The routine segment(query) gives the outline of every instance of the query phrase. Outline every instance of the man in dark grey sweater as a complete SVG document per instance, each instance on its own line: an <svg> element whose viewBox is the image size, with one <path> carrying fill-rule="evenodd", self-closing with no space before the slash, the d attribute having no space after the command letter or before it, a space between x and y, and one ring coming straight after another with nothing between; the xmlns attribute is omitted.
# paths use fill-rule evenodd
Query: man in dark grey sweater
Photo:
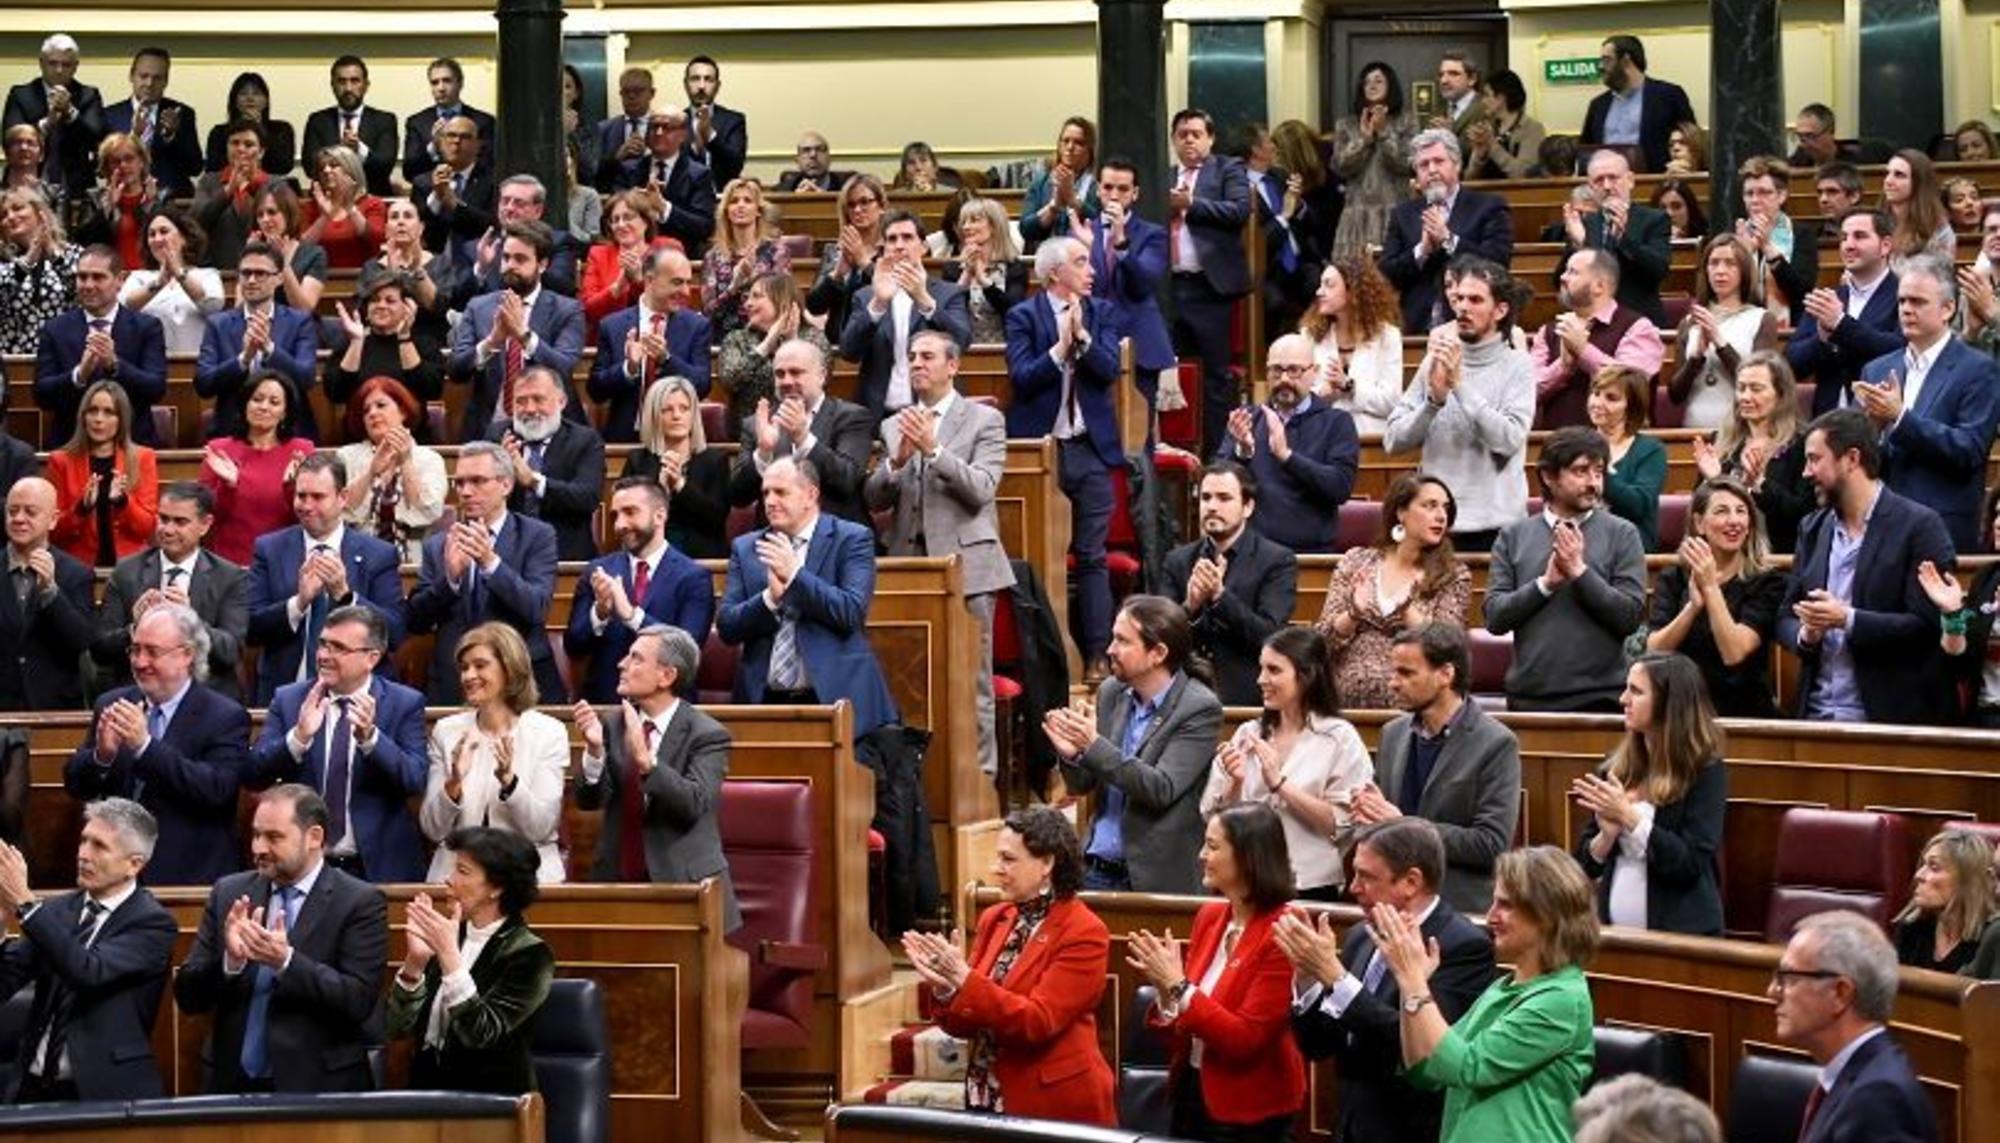
<svg viewBox="0 0 2000 1143"><path fill-rule="evenodd" d="M1513 660L1505 681L1510 710L1617 712L1626 674L1622 643L1642 622L1646 595L1644 548L1636 528L1602 506L1603 481L1610 454L1604 438L1590 428L1572 427L1555 431L1544 446L1538 463L1545 504L1542 513L1505 527L1495 543L1484 610L1486 628L1496 635L1514 634Z"/></svg>

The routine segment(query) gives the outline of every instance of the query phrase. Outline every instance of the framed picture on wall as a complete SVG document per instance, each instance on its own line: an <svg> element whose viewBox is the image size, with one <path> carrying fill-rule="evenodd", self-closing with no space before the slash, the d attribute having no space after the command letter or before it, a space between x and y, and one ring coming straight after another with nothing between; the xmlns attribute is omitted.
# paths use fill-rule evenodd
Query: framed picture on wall
<svg viewBox="0 0 2000 1143"><path fill-rule="evenodd" d="M1411 84L1413 107L1418 120L1423 123L1441 112L1441 104L1435 81L1417 81Z"/></svg>

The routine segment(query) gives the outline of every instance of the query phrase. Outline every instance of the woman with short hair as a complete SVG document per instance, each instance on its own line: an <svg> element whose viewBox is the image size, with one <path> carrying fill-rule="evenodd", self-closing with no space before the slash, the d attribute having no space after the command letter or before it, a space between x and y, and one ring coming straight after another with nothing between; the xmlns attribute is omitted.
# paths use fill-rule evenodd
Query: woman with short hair
<svg viewBox="0 0 2000 1143"><path fill-rule="evenodd" d="M0 354L36 355L43 326L75 304L75 271L81 248L67 240L62 226L49 202L34 190L15 187L0 192L0 296L7 300L0 308Z"/></svg>
<svg viewBox="0 0 2000 1143"><path fill-rule="evenodd" d="M1659 499L1667 477L1667 457L1664 444L1641 431L1647 426L1652 377L1637 369L1614 362L1601 368L1592 378L1585 411L1592 427L1607 441L1610 460L1603 482L1603 499L1614 514L1632 523L1639 532L1644 551L1652 551L1658 543Z"/></svg>
<svg viewBox="0 0 2000 1143"><path fill-rule="evenodd" d="M423 540L443 516L448 487L445 462L435 449L420 442L418 431L423 421L423 409L409 389L393 376L377 375L359 384L347 402L345 430L348 441L338 452L350 482L343 491L346 525L395 546L403 563L421 563Z"/></svg>
<svg viewBox="0 0 2000 1143"><path fill-rule="evenodd" d="M309 314L315 314L326 283L329 263L325 250L315 242L304 240L302 232L303 211L297 195L288 182L273 180L260 191L255 200L253 215L257 232L253 237L271 246L280 256L281 298L285 304Z"/></svg>
<svg viewBox="0 0 2000 1143"><path fill-rule="evenodd" d="M357 269L379 253L386 228L386 200L368 193L366 175L360 156L352 149L338 144L320 150L317 159L318 169L313 172L309 199L302 204L302 242L315 244L325 251L330 268Z"/></svg>
<svg viewBox="0 0 2000 1143"><path fill-rule="evenodd" d="M940 270L942 279L955 282L966 290L971 317L973 344L1003 343L1006 339L1004 325L1006 313L1028 295L1028 267L1019 257L1004 209L995 200L973 197L961 203L956 219L957 255Z"/></svg>
<svg viewBox="0 0 2000 1143"><path fill-rule="evenodd" d="M699 397L689 379L671 375L654 382L645 393L640 408L639 448L627 453L621 477L639 476L659 482L670 497L666 536L671 546L693 559L724 559L728 558L727 521L731 507L728 495L731 455L711 446L702 423Z"/></svg>

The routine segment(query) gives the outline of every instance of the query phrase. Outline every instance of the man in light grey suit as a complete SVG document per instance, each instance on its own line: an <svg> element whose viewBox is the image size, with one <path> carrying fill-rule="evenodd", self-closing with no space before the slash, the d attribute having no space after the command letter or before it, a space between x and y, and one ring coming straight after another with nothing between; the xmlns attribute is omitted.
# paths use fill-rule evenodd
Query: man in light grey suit
<svg viewBox="0 0 2000 1143"><path fill-rule="evenodd" d="M1197 859L1204 828L1198 805L1221 727L1222 707L1210 687L1187 671L1193 647L1192 626L1180 605L1159 596L1130 596L1114 620L1108 654L1112 675L1099 688L1095 711L1073 707L1048 711L1042 726L1061 760L1062 776L1072 794L1104 788L1087 838L1084 889L1189 894L1201 893Z"/></svg>
<svg viewBox="0 0 2000 1143"><path fill-rule="evenodd" d="M933 329L911 336L908 369L915 402L880 425L886 461L876 467L864 485L870 510L896 509L887 542L891 556L960 556L967 604L981 627L981 665L977 685L979 757L982 770L990 777L998 772L992 672L995 593L1011 588L1016 580L1000 541L995 497L1005 464L1006 432L1004 416L997 408L972 402L955 391L961 351L955 339Z"/></svg>
<svg viewBox="0 0 2000 1143"><path fill-rule="evenodd" d="M925 250L923 225L915 215L901 211L889 213L883 224L882 252L869 282L854 290L837 346L842 357L859 363L858 401L878 420L913 403L916 399L908 372L908 348L917 332L935 329L949 334L962 348L971 342L969 298L962 287L927 274L923 261Z"/></svg>
<svg viewBox="0 0 2000 1143"><path fill-rule="evenodd" d="M602 716L587 703L577 702L573 713L585 743L575 801L582 810L605 810L592 877L596 881L693 883L712 877L721 879L727 932L740 925L740 913L719 836L718 806L732 740L726 728L682 698L695 687L699 650L690 634L669 625L652 625L641 631L619 664L617 691L621 702Z"/></svg>
<svg viewBox="0 0 2000 1143"><path fill-rule="evenodd" d="M1432 821L1444 841L1448 871L1441 894L1452 907L1466 913L1484 913L1491 905L1493 868L1498 856L1512 845L1520 806L1521 770L1516 736L1469 699L1470 659L1465 630L1453 624L1433 623L1399 632L1393 640L1391 686L1398 708L1407 712L1384 727L1376 760L1376 780L1356 794L1352 815L1359 826L1411 815Z"/></svg>
<svg viewBox="0 0 2000 1143"><path fill-rule="evenodd" d="M159 497L155 544L118 562L110 576L90 650L98 667L110 675L109 687L132 683L128 654L131 628L145 611L163 602L186 604L200 617L211 637L207 686L231 698L243 701L237 669L248 627L247 584L244 569L209 552L201 546L213 523L214 498L211 490L195 481L178 481L162 490Z"/></svg>

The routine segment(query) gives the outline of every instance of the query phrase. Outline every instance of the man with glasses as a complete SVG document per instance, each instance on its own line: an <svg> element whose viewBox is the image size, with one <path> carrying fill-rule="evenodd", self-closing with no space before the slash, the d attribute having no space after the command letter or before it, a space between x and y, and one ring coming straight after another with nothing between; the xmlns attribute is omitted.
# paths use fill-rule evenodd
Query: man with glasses
<svg viewBox="0 0 2000 1143"><path fill-rule="evenodd" d="M236 803L248 756L249 715L241 704L197 683L205 673L209 652L207 628L198 615L185 605L168 603L149 610L135 625L128 653L135 683L99 696L88 736L64 766L64 785L71 796L86 801L112 796L128 798L146 808L158 821L160 846L140 877L148 885L208 885L239 868Z"/></svg>
<svg viewBox="0 0 2000 1143"><path fill-rule="evenodd" d="M464 75L462 66L456 59L445 57L433 60L427 68L427 81L434 104L410 116L404 121L403 176L412 184L428 174L444 159L447 146L445 135L454 121L463 119L472 123L471 150L474 160L479 156L480 140L494 138L496 121L492 115L467 105L462 98Z"/></svg>
<svg viewBox="0 0 2000 1143"><path fill-rule="evenodd" d="M6 496L6 584L0 587L0 646L9 649L0 658L0 710L74 710L85 706L79 662L91 639L93 575L89 567L48 543L57 512L56 489L41 476L21 477Z"/></svg>
<svg viewBox="0 0 2000 1143"><path fill-rule="evenodd" d="M788 192L837 192L853 176L853 172L832 170L829 144L822 134L809 130L800 135L795 152L795 169L781 173L777 189Z"/></svg>
<svg viewBox="0 0 2000 1143"><path fill-rule="evenodd" d="M482 135L474 119L458 117L442 122L436 134L440 159L412 180L411 198L423 223L423 242L427 249L447 254L454 265L469 265L476 256L477 243L494 228L496 190L490 166L479 161Z"/></svg>
<svg viewBox="0 0 2000 1143"><path fill-rule="evenodd" d="M1836 118L1833 110L1823 103L1811 103L1800 109L1795 117L1793 132L1798 145L1788 160L1792 167L1802 169L1816 168L1838 161L1859 162L1860 148L1857 142L1839 140L1836 135Z"/></svg>
<svg viewBox="0 0 2000 1143"><path fill-rule="evenodd" d="M119 561L110 574L91 649L93 659L118 685L132 682L126 658L134 623L151 609L167 602L190 607L203 621L210 639L207 685L234 700L243 700L237 669L248 627L246 570L201 547L213 524L214 496L210 489L195 481L179 481L164 488L159 496L154 544Z"/></svg>
<svg viewBox="0 0 2000 1143"><path fill-rule="evenodd" d="M253 790L293 781L311 787L325 799L329 811L325 855L327 863L355 877L380 883L422 881L426 870L425 849L409 800L424 791L428 770L423 693L375 674L388 649L388 627L379 613L364 606L347 606L330 613L316 646L314 676L284 686L274 695L259 739L252 752L244 784Z"/></svg>
<svg viewBox="0 0 2000 1143"><path fill-rule="evenodd" d="M655 94L655 86L649 70L643 67L630 67L620 74L618 85L621 114L603 120L598 126L598 154L601 158L597 170L593 174L593 183L600 192L610 193L615 174L623 164L637 164L645 154L647 121Z"/></svg>
<svg viewBox="0 0 2000 1143"><path fill-rule="evenodd" d="M1637 37L1620 33L1602 42L1599 62L1601 79L1607 90L1593 99L1587 110L1580 138L1585 147L1614 146L1641 157L1646 172L1664 172L1669 156L1669 137L1676 126L1697 121L1686 91L1676 84L1649 76L1646 49Z"/></svg>
<svg viewBox="0 0 2000 1143"><path fill-rule="evenodd" d="M1573 202L1564 205L1565 258L1579 249L1594 248L1610 252L1616 260L1618 269L1616 298L1619 303L1646 316L1656 327L1666 325L1660 291L1669 269L1671 223L1663 211L1634 202L1635 179L1629 162L1620 151L1605 149L1593 153L1585 170L1597 209L1585 212ZM1750 297L1753 288L1746 282L1743 293Z"/></svg>
<svg viewBox="0 0 2000 1143"><path fill-rule="evenodd" d="M307 397L317 380L318 323L315 315L289 306L276 298L282 265L279 250L259 240L244 246L237 263L239 304L208 318L195 368L194 383L197 394L213 403L210 439L240 433L245 423L244 405L252 387L248 379L264 370L276 371L290 381L299 399L294 422L297 433L317 440L316 421Z"/></svg>
<svg viewBox="0 0 2000 1143"><path fill-rule="evenodd" d="M1214 459L1234 462L1248 468L1258 488L1258 510L1249 517L1249 526L1260 535L1296 553L1333 553L1340 507L1352 493L1359 460L1358 434L1351 414L1311 395L1318 368L1311 338L1293 332L1271 344L1266 359L1267 404L1241 406L1228 413L1226 441Z"/></svg>
<svg viewBox="0 0 2000 1143"><path fill-rule="evenodd" d="M708 167L689 153L685 145L690 131L687 112L672 104L653 110L648 116L645 153L636 161L615 164L610 182L612 191L642 190L653 200L659 216L657 226L658 234L679 241L690 257L698 258L715 227L717 186Z"/></svg>
<svg viewBox="0 0 2000 1143"><path fill-rule="evenodd" d="M496 193L492 226L473 243L471 272L464 275L453 308L468 309L476 296L501 290L506 284L505 243L511 225L532 222L548 227L549 247L536 280L556 293L574 299L577 284L578 238L546 219L547 188L533 175L517 174L500 181Z"/></svg>

